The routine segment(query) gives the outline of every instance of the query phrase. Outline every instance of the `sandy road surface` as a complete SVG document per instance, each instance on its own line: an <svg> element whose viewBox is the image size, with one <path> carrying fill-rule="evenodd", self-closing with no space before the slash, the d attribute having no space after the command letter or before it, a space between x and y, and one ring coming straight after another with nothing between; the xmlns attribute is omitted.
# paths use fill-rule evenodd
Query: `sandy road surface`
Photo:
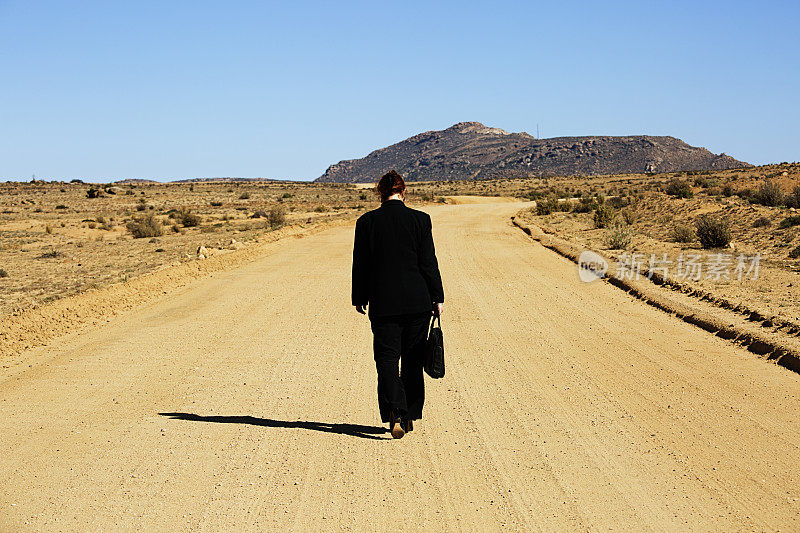
<svg viewBox="0 0 800 533"><path fill-rule="evenodd" d="M349 308L350 228L335 228L307 238L276 243L271 254L247 266L208 278L166 299L119 318L92 332L29 355L38 363L0 383L0 530L62 530L153 529L166 530L347 529L538 530L800 529L800 377L650 307L603 283L580 284L573 264L530 241L507 221L520 204L498 203L430 207L447 298L444 322L449 359L446 379L429 384L425 420L406 438L393 442L378 424L368 322Z"/></svg>

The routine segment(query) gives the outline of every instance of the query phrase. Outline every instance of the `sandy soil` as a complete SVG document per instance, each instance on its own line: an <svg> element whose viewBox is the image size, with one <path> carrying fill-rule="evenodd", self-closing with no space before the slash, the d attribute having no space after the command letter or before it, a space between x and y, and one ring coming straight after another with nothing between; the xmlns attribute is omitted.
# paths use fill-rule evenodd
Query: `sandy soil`
<svg viewBox="0 0 800 533"><path fill-rule="evenodd" d="M161 300L118 317L92 331L27 353L31 367L0 378L0 530L255 530L388 529L465 530L527 529L536 530L797 530L800 526L800 445L800 377L649 306L604 283L581 284L574 264L533 242L508 223L519 203L429 206L447 294L445 329L449 374L439 382L429 382L426 416L408 437L394 442L378 423L368 321L348 306L352 227L333 228L297 241L280 241L264 257L236 269L214 275Z"/></svg>

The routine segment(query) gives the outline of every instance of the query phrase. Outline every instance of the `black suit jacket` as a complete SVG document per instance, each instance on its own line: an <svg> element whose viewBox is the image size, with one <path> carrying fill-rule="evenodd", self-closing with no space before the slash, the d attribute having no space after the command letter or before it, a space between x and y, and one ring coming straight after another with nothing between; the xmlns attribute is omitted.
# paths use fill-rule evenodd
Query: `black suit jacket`
<svg viewBox="0 0 800 533"><path fill-rule="evenodd" d="M443 288L432 237L430 216L420 211L409 208L401 200L387 200L379 208L362 215L356 222L352 276L352 305L369 305L369 316L373 317L428 312L432 310L433 302L444 302Z"/></svg>

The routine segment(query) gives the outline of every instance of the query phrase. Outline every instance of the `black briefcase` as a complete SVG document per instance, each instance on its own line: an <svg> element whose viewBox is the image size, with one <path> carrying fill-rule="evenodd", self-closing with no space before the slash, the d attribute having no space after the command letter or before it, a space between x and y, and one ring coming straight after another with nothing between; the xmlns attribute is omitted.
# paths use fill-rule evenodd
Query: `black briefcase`
<svg viewBox="0 0 800 533"><path fill-rule="evenodd" d="M445 374L443 336L441 328L440 316L437 315L432 318L428 336L426 343L426 349L424 367L425 372L432 378L437 379L442 378Z"/></svg>

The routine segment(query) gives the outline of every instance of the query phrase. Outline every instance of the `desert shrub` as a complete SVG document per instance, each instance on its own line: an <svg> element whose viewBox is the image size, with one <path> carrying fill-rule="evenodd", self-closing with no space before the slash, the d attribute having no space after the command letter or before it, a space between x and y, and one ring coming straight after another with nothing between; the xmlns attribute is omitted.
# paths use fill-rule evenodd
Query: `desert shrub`
<svg viewBox="0 0 800 533"><path fill-rule="evenodd" d="M37 258L42 259L51 259L61 257L63 254L59 251L54 249L48 252L44 252Z"/></svg>
<svg viewBox="0 0 800 533"><path fill-rule="evenodd" d="M782 228L787 228L795 226L800 225L800 215L794 215L788 217L781 221L780 226Z"/></svg>
<svg viewBox="0 0 800 533"><path fill-rule="evenodd" d="M612 228L608 236L607 241L608 247L612 249L626 249L630 246L633 234L633 232L628 228L621 224L615 224Z"/></svg>
<svg viewBox="0 0 800 533"><path fill-rule="evenodd" d="M263 210L256 210L251 216L250 218L255 218L253 219L262 218L268 218L269 215L267 211Z"/></svg>
<svg viewBox="0 0 800 533"><path fill-rule="evenodd" d="M582 196L577 203L572 206L572 211L576 213L587 213L592 211L598 207L598 205L593 197L586 196Z"/></svg>
<svg viewBox="0 0 800 533"><path fill-rule="evenodd" d="M736 195L743 199L748 200L753 197L754 193L754 191L750 188L744 188L737 191Z"/></svg>
<svg viewBox="0 0 800 533"><path fill-rule="evenodd" d="M784 201L784 196L778 184L770 180L766 180L754 194L751 201L767 206L770 206L774 207L782 205Z"/></svg>
<svg viewBox="0 0 800 533"><path fill-rule="evenodd" d="M140 212L143 211L144 211L147 209L147 205L143 203L141 203L136 206L136 210Z"/></svg>
<svg viewBox="0 0 800 533"><path fill-rule="evenodd" d="M727 184L723 186L721 190L721 194L726 197L730 197L734 194L734 190L732 185L731 184Z"/></svg>
<svg viewBox="0 0 800 533"><path fill-rule="evenodd" d="M329 209L324 205L319 205L314 208L315 213L316 212L321 213L327 212Z"/></svg>
<svg viewBox="0 0 800 533"><path fill-rule="evenodd" d="M180 220L181 224L185 227L194 227L199 226L202 222L202 217L187 210L180 214Z"/></svg>
<svg viewBox="0 0 800 533"><path fill-rule="evenodd" d="M621 215L623 219L626 224L631 225L635 224L639 219L639 212L629 206L621 211Z"/></svg>
<svg viewBox="0 0 800 533"><path fill-rule="evenodd" d="M60 210L65 210L69 207L63 204L58 204L60 205L55 206L55 209Z"/></svg>
<svg viewBox="0 0 800 533"><path fill-rule="evenodd" d="M87 198L93 199L96 198L100 197L102 193L101 193L100 189L92 187L93 188L88 189L87 194Z"/></svg>
<svg viewBox="0 0 800 533"><path fill-rule="evenodd" d="M0 278L5 278L9 277L9 275L7 271L5 269L1 268L0 269Z"/></svg>
<svg viewBox="0 0 800 533"><path fill-rule="evenodd" d="M282 207L276 205L271 208L268 214L267 221L268 219L269 224L273 229L278 228L285 224L286 218L285 212Z"/></svg>
<svg viewBox="0 0 800 533"><path fill-rule="evenodd" d="M616 211L611 207L607 205L600 205L595 209L593 219L595 228L605 228L611 225L616 216Z"/></svg>
<svg viewBox="0 0 800 533"><path fill-rule="evenodd" d="M294 194L286 192L287 193L282 193L284 194L280 197L284 199L289 199L294 197Z"/></svg>
<svg viewBox="0 0 800 533"><path fill-rule="evenodd" d="M93 222L89 222L87 225L89 229L95 229L97 226L96 222L92 221Z"/></svg>
<svg viewBox="0 0 800 533"><path fill-rule="evenodd" d="M45 228L45 232L48 234L52 234L53 233L53 229L51 225L49 224L47 224Z"/></svg>
<svg viewBox="0 0 800 533"><path fill-rule="evenodd" d="M564 199L564 201L559 201L557 204L557 211L565 212L569 212L571 211L573 207L573 203L571 199Z"/></svg>
<svg viewBox="0 0 800 533"><path fill-rule="evenodd" d="M694 185L698 187L704 188L708 188L709 186L709 180L703 176L699 176L694 179Z"/></svg>
<svg viewBox="0 0 800 533"><path fill-rule="evenodd" d="M363 201L363 200L367 200L368 196L366 195L368 194L362 193L359 195L359 199Z"/></svg>
<svg viewBox="0 0 800 533"><path fill-rule="evenodd" d="M692 198L693 196L692 188L688 182L676 178L669 181L665 191L668 195L673 196L677 198Z"/></svg>
<svg viewBox="0 0 800 533"><path fill-rule="evenodd" d="M251 196L249 192L243 192L239 197L240 200L246 200L250 199Z"/></svg>
<svg viewBox="0 0 800 533"><path fill-rule="evenodd" d="M767 227L771 225L771 220L767 217L762 216L755 220L752 225L753 228L758 228Z"/></svg>
<svg viewBox="0 0 800 533"><path fill-rule="evenodd" d="M128 223L126 227L133 236L135 238L150 238L163 235L164 231L163 225L159 219L153 215L145 215Z"/></svg>
<svg viewBox="0 0 800 533"><path fill-rule="evenodd" d="M723 220L707 214L699 216L695 221L697 236L703 248L718 248L727 246L730 242L732 237L728 224Z"/></svg>
<svg viewBox="0 0 800 533"><path fill-rule="evenodd" d="M800 258L800 245L798 245L798 246L791 250L788 255L790 258L795 259Z"/></svg>
<svg viewBox="0 0 800 533"><path fill-rule="evenodd" d="M215 201L213 201L209 204L213 207L221 207L223 204L223 202Z"/></svg>
<svg viewBox="0 0 800 533"><path fill-rule="evenodd" d="M670 236L674 242L679 243L690 243L696 241L696 236L694 228L688 225L682 224L677 224L672 228Z"/></svg>
<svg viewBox="0 0 800 533"><path fill-rule="evenodd" d="M626 202L624 198L617 196L608 199L607 203L612 207L616 209L620 209L626 205Z"/></svg>
<svg viewBox="0 0 800 533"><path fill-rule="evenodd" d="M554 196L550 196L544 199L537 200L536 209L536 215L549 215L558 210L558 199Z"/></svg>
<svg viewBox="0 0 800 533"><path fill-rule="evenodd" d="M794 187L790 194L786 198L786 202L787 206L796 208L800 208L800 185Z"/></svg>

